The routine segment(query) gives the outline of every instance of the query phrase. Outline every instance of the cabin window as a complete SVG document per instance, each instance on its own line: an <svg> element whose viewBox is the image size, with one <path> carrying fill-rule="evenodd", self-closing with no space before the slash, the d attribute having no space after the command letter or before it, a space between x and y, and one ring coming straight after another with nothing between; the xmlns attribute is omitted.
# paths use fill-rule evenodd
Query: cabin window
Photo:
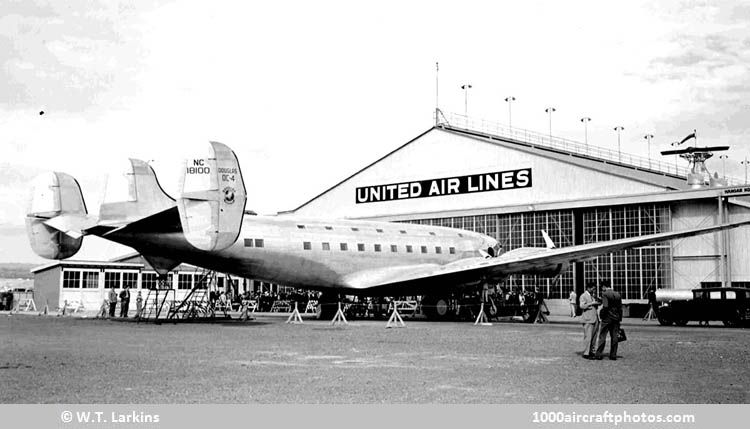
<svg viewBox="0 0 750 429"><path fill-rule="evenodd" d="M421 246L421 253L427 253L427 246Z"/></svg>
<svg viewBox="0 0 750 429"><path fill-rule="evenodd" d="M721 291L710 291L709 294L709 298L712 299L721 299Z"/></svg>
<svg viewBox="0 0 750 429"><path fill-rule="evenodd" d="M433 236L437 235L434 233L436 232L431 231L428 233Z"/></svg>
<svg viewBox="0 0 750 429"><path fill-rule="evenodd" d="M463 237L463 234L462 233L458 233L459 238L460 237Z"/></svg>
<svg viewBox="0 0 750 429"><path fill-rule="evenodd" d="M311 242L306 241L304 242L303 243L303 249L306 250L311 250Z"/></svg>
<svg viewBox="0 0 750 429"><path fill-rule="evenodd" d="M326 242L323 242L322 245L322 250L327 251L331 250L330 249L330 243Z"/></svg>
<svg viewBox="0 0 750 429"><path fill-rule="evenodd" d="M365 244L361 243L358 243L357 246L358 251L362 252L365 251Z"/></svg>
<svg viewBox="0 0 750 429"><path fill-rule="evenodd" d="M391 252L397 252L397 245L392 244L390 247L391 248Z"/></svg>
<svg viewBox="0 0 750 429"><path fill-rule="evenodd" d="M244 246L247 247L253 247L253 239L247 238L245 238L244 241Z"/></svg>
<svg viewBox="0 0 750 429"><path fill-rule="evenodd" d="M350 229L355 232L359 231L359 228L353 227Z"/></svg>
<svg viewBox="0 0 750 429"><path fill-rule="evenodd" d="M264 239L255 239L254 242L255 247L261 248L264 247Z"/></svg>
<svg viewBox="0 0 750 429"><path fill-rule="evenodd" d="M449 253L451 254L455 254L456 252L455 247L449 247Z"/></svg>
<svg viewBox="0 0 750 429"><path fill-rule="evenodd" d="M412 245L406 245L406 251L407 253L411 253L413 252L413 248Z"/></svg>
<svg viewBox="0 0 750 429"><path fill-rule="evenodd" d="M382 230L384 229L376 229L376 232L381 233L385 232Z"/></svg>
<svg viewBox="0 0 750 429"><path fill-rule="evenodd" d="M374 251L377 252L381 252L381 245L379 244L374 244Z"/></svg>
<svg viewBox="0 0 750 429"><path fill-rule="evenodd" d="M736 299L736 295L735 291L726 291L726 299Z"/></svg>
<svg viewBox="0 0 750 429"><path fill-rule="evenodd" d="M442 248L440 246L436 246L435 249L436 254L442 254Z"/></svg>
<svg viewBox="0 0 750 429"><path fill-rule="evenodd" d="M305 229L305 225L297 225L297 228L300 229Z"/></svg>
<svg viewBox="0 0 750 429"><path fill-rule="evenodd" d="M347 251L348 249L348 247L347 243L340 243L340 250L343 251Z"/></svg>
<svg viewBox="0 0 750 429"><path fill-rule="evenodd" d="M400 230L401 235L402 234L406 234L407 233L406 230Z"/></svg>
<svg viewBox="0 0 750 429"><path fill-rule="evenodd" d="M334 228L331 226L325 226L325 229L327 230L331 230Z"/></svg>

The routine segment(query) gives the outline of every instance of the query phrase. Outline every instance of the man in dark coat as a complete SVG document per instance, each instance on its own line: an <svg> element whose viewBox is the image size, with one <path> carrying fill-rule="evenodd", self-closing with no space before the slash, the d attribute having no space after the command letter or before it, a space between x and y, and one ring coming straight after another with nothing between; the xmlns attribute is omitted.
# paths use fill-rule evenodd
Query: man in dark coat
<svg viewBox="0 0 750 429"><path fill-rule="evenodd" d="M602 304L600 314L600 327L598 343L596 354L596 359L602 359L602 355L606 342L606 336L608 332L611 339L609 358L611 360L616 360L617 356L618 340L618 334L622 317L622 302L620 294L613 289L608 283L601 286L603 291L601 296Z"/></svg>
<svg viewBox="0 0 750 429"><path fill-rule="evenodd" d="M129 286L126 285L123 290L120 294L121 304L121 310L120 317L127 318L128 316L129 305L130 299L130 295Z"/></svg>
<svg viewBox="0 0 750 429"><path fill-rule="evenodd" d="M115 290L114 286L112 286L108 295L109 313L109 317L113 318L115 315L116 308L117 302L117 294Z"/></svg>

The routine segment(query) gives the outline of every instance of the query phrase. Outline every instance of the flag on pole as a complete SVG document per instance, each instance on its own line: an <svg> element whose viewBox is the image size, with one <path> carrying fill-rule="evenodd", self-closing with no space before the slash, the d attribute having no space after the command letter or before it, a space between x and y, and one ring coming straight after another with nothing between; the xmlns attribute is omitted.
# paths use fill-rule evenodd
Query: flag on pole
<svg viewBox="0 0 750 429"><path fill-rule="evenodd" d="M682 144L691 139L695 139L696 137L696 133L694 129L694 132L690 134L681 140L679 144Z"/></svg>

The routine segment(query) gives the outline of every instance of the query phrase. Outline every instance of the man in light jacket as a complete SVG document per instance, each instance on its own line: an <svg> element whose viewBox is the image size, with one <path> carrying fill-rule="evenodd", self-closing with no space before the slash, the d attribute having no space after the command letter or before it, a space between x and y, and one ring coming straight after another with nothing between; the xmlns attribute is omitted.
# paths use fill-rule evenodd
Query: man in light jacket
<svg viewBox="0 0 750 429"><path fill-rule="evenodd" d="M586 289L580 296L579 304L582 311L581 320L584 330L584 342L583 359L593 359L596 340L596 334L598 330L599 318L596 307L600 304L593 298L592 294L595 288L594 284L590 283L586 285Z"/></svg>

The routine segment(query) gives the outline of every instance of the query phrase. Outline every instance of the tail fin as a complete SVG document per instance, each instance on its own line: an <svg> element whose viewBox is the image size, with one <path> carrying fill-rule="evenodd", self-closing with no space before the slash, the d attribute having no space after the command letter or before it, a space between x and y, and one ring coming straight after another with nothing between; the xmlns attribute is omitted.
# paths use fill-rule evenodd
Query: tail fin
<svg viewBox="0 0 750 429"><path fill-rule="evenodd" d="M32 195L27 216L25 221L27 233L32 249L41 257L49 259L64 259L72 256L81 248L83 230L94 222L88 217L85 203L78 182L70 175L58 172L41 175L35 179L32 186Z"/></svg>
<svg viewBox="0 0 750 429"><path fill-rule="evenodd" d="M225 249L233 244L239 236L246 203L246 191L236 154L226 145L210 141L210 156L204 159L194 159L187 163L181 180L181 195L177 203L184 235L188 242L199 249L208 251Z"/></svg>
<svg viewBox="0 0 750 429"><path fill-rule="evenodd" d="M137 159L129 159L128 164L119 172L108 176L104 199L100 207L99 220L101 225L121 225L136 221L175 206L174 200L165 193L160 185L153 169L148 163Z"/></svg>

